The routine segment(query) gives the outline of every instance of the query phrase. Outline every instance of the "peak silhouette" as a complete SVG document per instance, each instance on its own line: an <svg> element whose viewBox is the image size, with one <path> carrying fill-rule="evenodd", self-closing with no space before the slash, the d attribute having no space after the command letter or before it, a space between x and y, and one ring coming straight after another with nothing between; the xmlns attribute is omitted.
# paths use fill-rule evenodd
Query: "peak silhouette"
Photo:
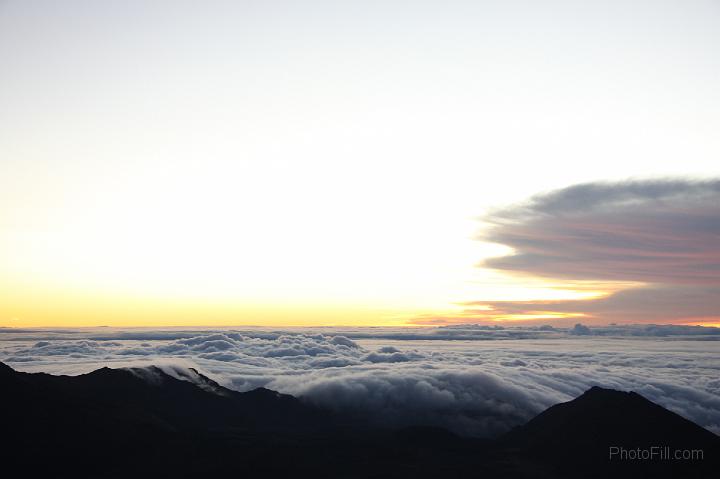
<svg viewBox="0 0 720 479"><path fill-rule="evenodd" d="M541 458L567 474L578 470L584 465L593 465L593 470L584 473L584 477L607 477L611 475L634 477L650 474L655 477L703 477L703 470L696 476L693 467L688 467L693 460L685 461L666 456L672 455L675 451L702 450L705 457L693 461L706 467L713 461L717 464L718 444L720 438L711 432L633 392L624 392L595 386L585 392L574 400L552 406L525 424L512 431L502 439L506 443L522 449L533 458Z"/></svg>
<svg viewBox="0 0 720 479"><path fill-rule="evenodd" d="M0 446L5 469L24 471L19 477L208 477L217 476L270 477L503 477L510 478L603 477L707 477L718 465L719 437L635 393L593 387L574 400L553 406L496 441L459 437L443 429L417 426L396 430L359 424L352 418L316 408L292 396L261 388L242 393L228 389L193 369L167 371L157 367L114 369L104 368L78 376L19 373L0 362L0 397L6 418ZM609 447L635 449L656 446L704 451L704 460L691 461L651 460L647 461L609 460Z"/></svg>

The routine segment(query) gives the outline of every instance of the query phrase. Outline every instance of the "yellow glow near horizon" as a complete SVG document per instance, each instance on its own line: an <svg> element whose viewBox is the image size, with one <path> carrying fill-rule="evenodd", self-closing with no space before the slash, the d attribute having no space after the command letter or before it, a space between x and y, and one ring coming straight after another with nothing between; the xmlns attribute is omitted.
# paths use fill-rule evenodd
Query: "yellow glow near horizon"
<svg viewBox="0 0 720 479"><path fill-rule="evenodd" d="M690 326L696 326L711 327L720 328L720 318L714 317L710 317L703 321L681 322L679 324Z"/></svg>
<svg viewBox="0 0 720 479"><path fill-rule="evenodd" d="M521 314L501 314L492 318L491 321L496 322L519 322L552 319L561 319L584 318L589 316L583 313L570 313L547 311L541 312L533 312Z"/></svg>

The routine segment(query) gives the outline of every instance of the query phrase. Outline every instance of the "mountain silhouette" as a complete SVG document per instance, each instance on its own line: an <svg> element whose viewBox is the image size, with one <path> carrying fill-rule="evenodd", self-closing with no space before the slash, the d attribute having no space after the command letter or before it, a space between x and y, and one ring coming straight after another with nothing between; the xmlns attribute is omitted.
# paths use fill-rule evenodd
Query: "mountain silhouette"
<svg viewBox="0 0 720 479"><path fill-rule="evenodd" d="M502 441L565 472L577 471L583 466L592 465L592 469L584 473L584 477L602 477L628 475L632 477L704 477L710 464L718 465L718 436L688 420L634 393L596 387L590 389L574 400L552 406L525 424L516 428L505 436ZM693 457L693 451L703 451ZM691 456L685 460L683 454Z"/></svg>
<svg viewBox="0 0 720 479"><path fill-rule="evenodd" d="M0 362L0 409L4 418L0 442L0 471L15 471L9 477L119 478L124 477L310 477L314 478L419 477L494 477L517 478L595 477L715 477L720 437L636 394L593 387L575 400L554 406L504 436L491 440L461 437L443 429L417 426L400 429L383 428L359 423L355 419L314 407L292 396L262 388L242 393L228 389L192 369L167 371L157 367L113 369L103 368L80 376L58 376L41 373L21 373ZM703 450L704 458L696 460L609 460L609 447L635 449L656 447Z"/></svg>

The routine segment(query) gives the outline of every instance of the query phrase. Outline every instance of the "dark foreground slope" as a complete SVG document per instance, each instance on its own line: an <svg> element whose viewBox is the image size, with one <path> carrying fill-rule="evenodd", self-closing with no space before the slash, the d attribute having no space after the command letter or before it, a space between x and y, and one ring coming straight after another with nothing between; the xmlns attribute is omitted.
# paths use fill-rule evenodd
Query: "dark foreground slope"
<svg viewBox="0 0 720 479"><path fill-rule="evenodd" d="M583 477L712 477L718 473L719 436L635 393L593 387L574 400L552 406L525 424L508 433L501 441L532 459L549 464L556 470L569 476L578 471L583 471ZM707 476L707 472L713 472L713 476Z"/></svg>
<svg viewBox="0 0 720 479"><path fill-rule="evenodd" d="M191 370L176 378L156 368L130 369L103 369L75 377L19 373L0 363L0 474L4 477L202 477L311 477L316 478L415 477L505 477L509 478L598 477L716 477L720 437L635 394L594 388L572 401L554 406L521 427L494 441L462 438L440 429L410 428L399 430L370 429L349 419L310 406L293 397L262 389L238 394ZM670 448L703 450L704 458L692 461L655 458L648 460L609 460L610 446L632 449L665 446Z"/></svg>

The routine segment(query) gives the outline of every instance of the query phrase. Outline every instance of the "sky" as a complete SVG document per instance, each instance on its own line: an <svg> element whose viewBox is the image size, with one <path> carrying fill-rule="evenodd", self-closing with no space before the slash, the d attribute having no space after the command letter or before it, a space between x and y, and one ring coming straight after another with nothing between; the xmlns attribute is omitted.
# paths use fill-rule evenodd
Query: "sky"
<svg viewBox="0 0 720 479"><path fill-rule="evenodd" d="M0 326L363 325L367 326L438 325L461 323L645 323L720 324L720 161L720 27L720 4L713 1L395 1L153 1L4 1L0 10Z"/></svg>

